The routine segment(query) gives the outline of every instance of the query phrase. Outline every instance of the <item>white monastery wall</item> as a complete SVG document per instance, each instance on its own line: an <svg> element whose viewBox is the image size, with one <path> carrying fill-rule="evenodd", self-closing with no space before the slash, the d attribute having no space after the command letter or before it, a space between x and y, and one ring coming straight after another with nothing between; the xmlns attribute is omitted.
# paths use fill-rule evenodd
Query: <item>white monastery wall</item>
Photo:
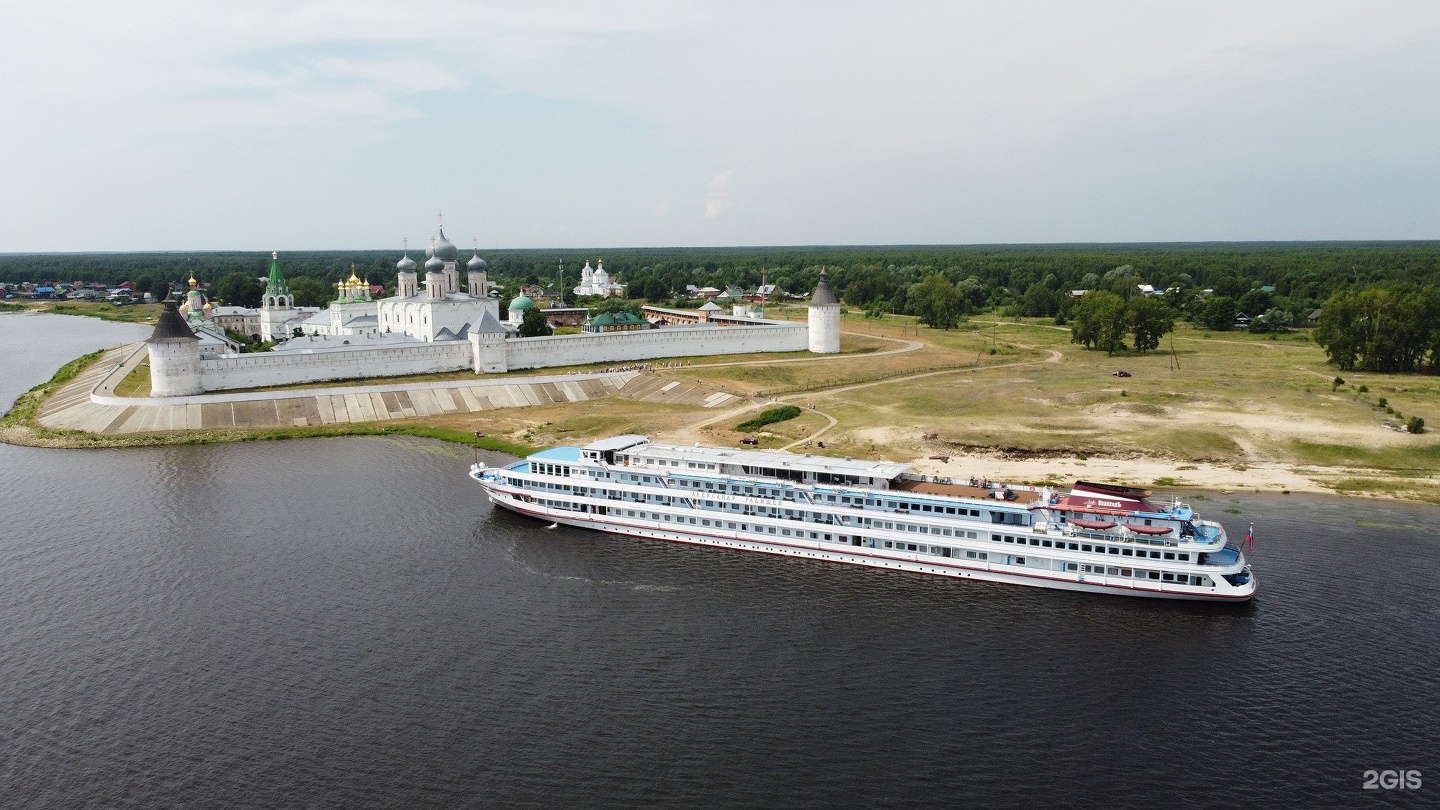
<svg viewBox="0 0 1440 810"><path fill-rule="evenodd" d="M799 351L807 349L807 326L803 323L762 323L741 327L686 327L610 333L490 340L476 350L477 335L471 340L382 348L283 353L269 352L199 359L199 389L206 391L273 386L322 381L434 373L470 369L478 373L593 363L627 362L672 357L769 352ZM197 393L181 361L166 356L163 349L152 352L152 388L169 394Z"/></svg>
<svg viewBox="0 0 1440 810"><path fill-rule="evenodd" d="M201 384L206 391L292 384L319 381L409 375L471 369L473 358L471 344L465 340L420 346L286 353L265 352L200 360Z"/></svg>
<svg viewBox="0 0 1440 810"><path fill-rule="evenodd" d="M780 323L733 327L706 327L662 328L639 331L513 339L505 341L507 364L510 370L603 362L624 362L672 357L765 352L801 351L807 349L807 329L804 323Z"/></svg>

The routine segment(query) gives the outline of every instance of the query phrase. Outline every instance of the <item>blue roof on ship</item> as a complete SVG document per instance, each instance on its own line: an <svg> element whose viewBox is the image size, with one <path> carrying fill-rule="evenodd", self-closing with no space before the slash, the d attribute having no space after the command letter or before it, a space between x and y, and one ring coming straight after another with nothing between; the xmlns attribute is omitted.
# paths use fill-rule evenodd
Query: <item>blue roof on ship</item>
<svg viewBox="0 0 1440 810"><path fill-rule="evenodd" d="M562 446L544 450L533 454L528 458L533 459L540 459L556 461L579 461L581 457L579 447L569 446Z"/></svg>

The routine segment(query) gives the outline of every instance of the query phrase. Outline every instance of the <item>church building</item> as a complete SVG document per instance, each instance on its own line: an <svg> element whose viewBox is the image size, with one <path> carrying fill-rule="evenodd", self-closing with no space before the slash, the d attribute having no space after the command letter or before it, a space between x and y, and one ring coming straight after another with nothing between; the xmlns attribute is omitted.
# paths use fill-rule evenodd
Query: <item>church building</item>
<svg viewBox="0 0 1440 810"><path fill-rule="evenodd" d="M499 320L498 302L488 296L487 263L478 256L478 248L466 264L466 289L461 291L458 270L458 249L445 236L442 223L438 237L426 251L424 290L420 289L416 262L408 256L408 245L397 265L397 287L395 296L378 302L378 328L381 333L402 334L427 342L465 339L470 329L487 313L495 320Z"/></svg>
<svg viewBox="0 0 1440 810"><path fill-rule="evenodd" d="M596 295L608 297L613 296L623 297L625 293L625 285L611 280L607 271L604 270L602 260L597 259L596 267L592 268L587 260L585 265L581 272L581 283L572 290L578 296L585 296Z"/></svg>

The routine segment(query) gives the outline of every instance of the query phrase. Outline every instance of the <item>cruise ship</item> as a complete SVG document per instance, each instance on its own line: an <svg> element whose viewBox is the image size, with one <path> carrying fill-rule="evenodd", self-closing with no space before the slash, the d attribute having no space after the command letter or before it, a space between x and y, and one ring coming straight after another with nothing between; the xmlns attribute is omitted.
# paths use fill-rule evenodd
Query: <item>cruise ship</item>
<svg viewBox="0 0 1440 810"><path fill-rule="evenodd" d="M472 466L470 473L496 506L546 521L631 536L974 580L1096 593L1171 599L1239 602L1253 598L1258 585L1245 556L1218 522L1201 519L1180 500L1156 504L1146 490L1077 481L1067 494L1047 487L915 475L908 464L771 451L655 443L640 435L623 435L584 445L551 448L504 467Z"/></svg>

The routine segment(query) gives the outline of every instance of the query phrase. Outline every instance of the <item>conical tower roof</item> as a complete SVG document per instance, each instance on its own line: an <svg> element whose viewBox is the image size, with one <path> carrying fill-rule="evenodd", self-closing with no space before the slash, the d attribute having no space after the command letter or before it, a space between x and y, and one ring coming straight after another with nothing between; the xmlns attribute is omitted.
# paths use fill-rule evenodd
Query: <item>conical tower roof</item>
<svg viewBox="0 0 1440 810"><path fill-rule="evenodd" d="M839 303L828 280L828 274L826 270L822 269L809 306L813 307L820 306L838 306Z"/></svg>
<svg viewBox="0 0 1440 810"><path fill-rule="evenodd" d="M179 312L178 307L174 302L165 302L164 310L158 320L154 331L147 342L156 342L173 339L182 339L199 340Z"/></svg>

